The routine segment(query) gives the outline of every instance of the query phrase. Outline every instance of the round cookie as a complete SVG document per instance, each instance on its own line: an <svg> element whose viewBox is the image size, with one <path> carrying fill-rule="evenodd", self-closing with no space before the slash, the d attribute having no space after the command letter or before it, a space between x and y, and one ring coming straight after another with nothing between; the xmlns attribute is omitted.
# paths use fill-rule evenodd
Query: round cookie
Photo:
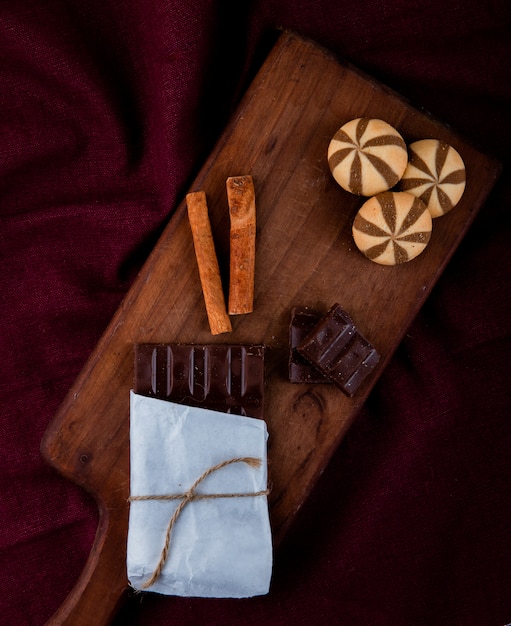
<svg viewBox="0 0 511 626"><path fill-rule="evenodd" d="M333 177L342 188L354 194L362 196L371 196L389 189L395 185L401 179L408 162L408 155L405 142L397 130L383 120L363 118L357 118L346 123L338 130L331 140L328 149L328 161Z"/></svg>
<svg viewBox="0 0 511 626"><path fill-rule="evenodd" d="M367 200L362 206L358 212L353 223L352 231L355 244L366 257L379 264L386 265L394 265L404 263L413 259L423 251L430 239L432 227L432 217L425 204L418 198L406 192L392 192L388 191L379 194Z"/></svg>
<svg viewBox="0 0 511 626"><path fill-rule="evenodd" d="M433 218L441 216L451 210L460 200L464 192L466 179L464 162L458 152L446 143L435 139L425 139L409 144L409 162L400 184L400 188L418 197L426 204Z"/></svg>

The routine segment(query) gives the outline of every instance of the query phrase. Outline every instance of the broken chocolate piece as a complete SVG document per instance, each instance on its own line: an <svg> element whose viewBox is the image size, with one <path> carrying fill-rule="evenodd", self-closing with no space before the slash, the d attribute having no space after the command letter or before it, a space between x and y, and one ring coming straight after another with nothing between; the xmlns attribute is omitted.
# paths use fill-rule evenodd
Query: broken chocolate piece
<svg viewBox="0 0 511 626"><path fill-rule="evenodd" d="M380 359L380 355L367 339L361 335L348 314L341 308L339 304L335 304L320 320L309 334L296 348L299 353L326 377L351 398L370 372L374 369Z"/></svg>
<svg viewBox="0 0 511 626"><path fill-rule="evenodd" d="M289 357L289 379L291 383L331 383L313 365L298 353L297 348L320 320L323 314L318 311L305 307L293 307L291 314L291 320L289 328L289 344L290 348Z"/></svg>
<svg viewBox="0 0 511 626"><path fill-rule="evenodd" d="M263 418L264 376L264 345L227 345L215 344L211 345L181 344L135 344L135 393L187 405L258 418Z"/></svg>

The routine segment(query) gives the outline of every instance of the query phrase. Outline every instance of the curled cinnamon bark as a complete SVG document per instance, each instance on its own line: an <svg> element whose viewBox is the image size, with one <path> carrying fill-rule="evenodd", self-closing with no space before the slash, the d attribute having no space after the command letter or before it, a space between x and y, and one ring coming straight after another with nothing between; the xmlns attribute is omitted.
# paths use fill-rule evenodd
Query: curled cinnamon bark
<svg viewBox="0 0 511 626"><path fill-rule="evenodd" d="M231 226L230 231L230 273L228 314L245 314L253 311L255 262L256 216L254 187L252 177L248 175L227 178L226 184Z"/></svg>
<svg viewBox="0 0 511 626"><path fill-rule="evenodd" d="M222 288L219 266L215 250L209 218L206 197L203 191L187 193L186 198L195 251L210 329L213 335L232 331L231 323L226 310L224 294Z"/></svg>

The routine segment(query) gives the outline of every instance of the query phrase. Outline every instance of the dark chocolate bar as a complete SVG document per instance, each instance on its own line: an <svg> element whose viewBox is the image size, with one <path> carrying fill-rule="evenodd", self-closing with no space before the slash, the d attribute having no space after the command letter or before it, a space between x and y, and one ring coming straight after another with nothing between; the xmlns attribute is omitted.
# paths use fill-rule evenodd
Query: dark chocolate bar
<svg viewBox="0 0 511 626"><path fill-rule="evenodd" d="M258 418L263 418L264 380L264 345L236 345L156 344L135 344L135 378L134 391L139 394L173 402Z"/></svg>
<svg viewBox="0 0 511 626"><path fill-rule="evenodd" d="M341 308L339 304L335 304L320 320L309 334L296 348L301 355L327 378L335 384L349 397L353 396L361 384L378 363L380 359L380 355L368 340L361 335L349 315Z"/></svg>
<svg viewBox="0 0 511 626"><path fill-rule="evenodd" d="M296 349L313 329L320 320L323 314L318 311L305 307L293 307L291 314L291 320L289 328L289 379L291 383L331 383L326 377L299 353Z"/></svg>

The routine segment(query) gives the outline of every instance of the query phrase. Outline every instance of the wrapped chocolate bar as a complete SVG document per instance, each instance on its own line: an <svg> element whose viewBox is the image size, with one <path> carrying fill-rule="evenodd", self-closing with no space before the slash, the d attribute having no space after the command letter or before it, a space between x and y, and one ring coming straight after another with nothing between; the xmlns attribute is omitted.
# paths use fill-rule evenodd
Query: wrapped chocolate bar
<svg viewBox="0 0 511 626"><path fill-rule="evenodd" d="M272 545L267 502L267 428L263 420L196 407L187 406L137 394L132 391L130 410L130 509L127 552L127 568L128 578L133 588L170 595L206 597L248 597L268 593L272 567Z"/></svg>

